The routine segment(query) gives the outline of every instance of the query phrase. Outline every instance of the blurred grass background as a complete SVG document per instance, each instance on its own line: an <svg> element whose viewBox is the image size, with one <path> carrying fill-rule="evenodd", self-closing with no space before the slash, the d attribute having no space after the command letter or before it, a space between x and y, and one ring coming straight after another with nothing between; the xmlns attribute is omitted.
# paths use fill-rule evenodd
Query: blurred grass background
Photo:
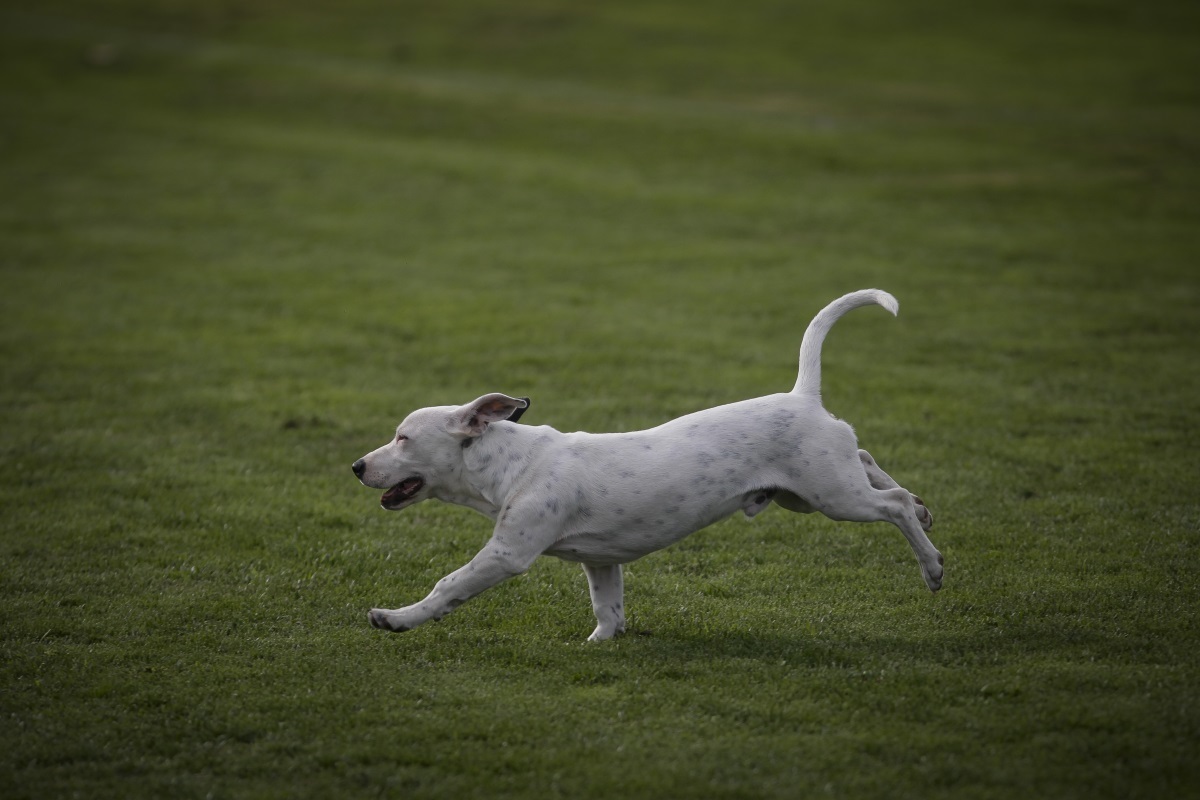
<svg viewBox="0 0 1200 800"><path fill-rule="evenodd" d="M1002 2L496 3L52 1L0 4L0 586L6 609L0 625L0 790L5 796L786 797L1194 796L1197 792L1198 373L1200 8L1185 2ZM365 610L413 602L487 540L486 519L434 503L387 515L347 469L415 406L466 401L490 390L534 397L528 421L569 430L635 430L699 408L791 387L803 326L831 298L874 285L900 298L900 318L864 309L840 323L825 346L825 398L889 472L931 504L947 588L930 598L903 539L885 526L850 526L780 512L722 523L630 567L626 593L633 636L592 647L586 583L576 567L549 560L439 622L400 637L369 630Z"/></svg>

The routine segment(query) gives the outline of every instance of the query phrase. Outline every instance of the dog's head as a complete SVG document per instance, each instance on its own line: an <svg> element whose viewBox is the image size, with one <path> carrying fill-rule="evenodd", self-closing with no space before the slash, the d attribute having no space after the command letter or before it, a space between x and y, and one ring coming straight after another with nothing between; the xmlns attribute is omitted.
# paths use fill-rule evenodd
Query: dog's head
<svg viewBox="0 0 1200 800"><path fill-rule="evenodd" d="M528 398L515 398L493 392L465 405L432 407L414 411L399 426L392 441L353 462L352 471L368 487L386 490L381 499L382 507L389 510L400 510L428 498L461 493L463 450L474 439L484 434L491 423L504 420L516 421L529 406Z"/></svg>

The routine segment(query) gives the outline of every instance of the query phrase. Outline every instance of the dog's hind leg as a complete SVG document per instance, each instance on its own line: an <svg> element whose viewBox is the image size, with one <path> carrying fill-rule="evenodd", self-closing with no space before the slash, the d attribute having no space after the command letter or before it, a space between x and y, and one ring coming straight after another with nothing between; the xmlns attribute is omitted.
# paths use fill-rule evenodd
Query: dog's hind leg
<svg viewBox="0 0 1200 800"><path fill-rule="evenodd" d="M894 479L880 468L873 458L867 451L860 449L858 454L872 488L880 490L902 488ZM933 516L920 497L915 494L910 493L914 504L916 517L924 531L929 531L933 525Z"/></svg>
<svg viewBox="0 0 1200 800"><path fill-rule="evenodd" d="M625 630L625 621L623 601L623 577L621 565L601 565L582 564L583 568L587 576L593 609L598 624L588 641L600 641L608 639Z"/></svg>
<svg viewBox="0 0 1200 800"><path fill-rule="evenodd" d="M871 485L866 470L858 458L851 457L836 463L830 463L819 488L814 486L806 497L817 510L835 520L864 522L881 521L890 522L900 529L912 548L918 560L923 578L929 589L935 592L941 588L943 576L943 558L928 538L918 520L915 502L911 493L901 487L877 488Z"/></svg>

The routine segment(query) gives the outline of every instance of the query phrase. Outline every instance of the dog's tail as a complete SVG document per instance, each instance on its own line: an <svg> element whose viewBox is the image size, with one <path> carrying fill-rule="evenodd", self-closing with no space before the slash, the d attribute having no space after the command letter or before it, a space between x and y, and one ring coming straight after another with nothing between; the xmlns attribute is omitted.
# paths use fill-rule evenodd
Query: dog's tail
<svg viewBox="0 0 1200 800"><path fill-rule="evenodd" d="M832 302L817 314L806 329L799 352L799 375L792 393L819 396L821 389L821 351L824 340L835 322L850 310L866 305L876 304L882 306L894 315L898 313L898 302L892 295L882 290L870 289L850 293Z"/></svg>

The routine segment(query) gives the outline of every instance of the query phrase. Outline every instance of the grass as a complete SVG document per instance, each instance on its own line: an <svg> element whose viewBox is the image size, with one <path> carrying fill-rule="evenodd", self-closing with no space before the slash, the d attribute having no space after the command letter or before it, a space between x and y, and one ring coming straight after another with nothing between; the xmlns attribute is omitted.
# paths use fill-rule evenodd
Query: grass
<svg viewBox="0 0 1200 800"><path fill-rule="evenodd" d="M1196 8L1184 3L915 2L503 4L233 3L47 0L35 12L0 6L0 599L0 793L7 797L1088 797L1196 796L1200 789L1200 637L1198 300L1200 137ZM534 397L528 421L569 430L634 430L698 408L791 387L800 335L814 311L843 291L884 287L901 300L900 318L865 309L841 321L825 347L825 398L887 470L931 503L948 580L931 598L903 539L887 526L852 526L771 510L749 523L730 519L629 567L626 587L632 634L598 646L583 642L593 623L579 568L548 559L441 621L397 637L369 629L366 609L415 601L488 538L485 518L431 502L392 516L348 472L412 408L500 391Z"/></svg>

